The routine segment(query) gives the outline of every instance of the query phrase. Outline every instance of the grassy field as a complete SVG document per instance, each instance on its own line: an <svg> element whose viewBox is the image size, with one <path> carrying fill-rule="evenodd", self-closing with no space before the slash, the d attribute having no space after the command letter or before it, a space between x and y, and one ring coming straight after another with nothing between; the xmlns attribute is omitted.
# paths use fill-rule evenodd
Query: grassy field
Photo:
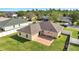
<svg viewBox="0 0 79 59"><path fill-rule="evenodd" d="M70 45L69 47L69 51L79 51L79 46L74 45Z"/></svg>
<svg viewBox="0 0 79 59"><path fill-rule="evenodd" d="M73 28L64 28L64 29L72 32L72 37L74 38L78 38L78 30Z"/></svg>
<svg viewBox="0 0 79 59"><path fill-rule="evenodd" d="M65 41L67 37L68 36L62 35L61 36L61 37L57 39L53 42L51 46L48 47L34 41L29 41L25 39L19 37L15 34L9 36L7 36L0 38L0 50L3 51L62 51L64 46Z"/></svg>
<svg viewBox="0 0 79 59"><path fill-rule="evenodd" d="M78 40L78 30L77 30L73 28L65 28L65 30L73 31L72 32L72 36L73 38L77 38ZM70 44L69 49L69 51L79 51L79 46L73 45Z"/></svg>

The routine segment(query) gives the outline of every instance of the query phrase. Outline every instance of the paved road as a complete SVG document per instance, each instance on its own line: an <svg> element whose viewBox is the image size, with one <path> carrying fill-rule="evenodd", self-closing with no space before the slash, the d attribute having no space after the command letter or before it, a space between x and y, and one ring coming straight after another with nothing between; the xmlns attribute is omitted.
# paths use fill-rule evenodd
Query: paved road
<svg viewBox="0 0 79 59"><path fill-rule="evenodd" d="M78 30L79 30L79 26L68 26L68 27L77 29Z"/></svg>

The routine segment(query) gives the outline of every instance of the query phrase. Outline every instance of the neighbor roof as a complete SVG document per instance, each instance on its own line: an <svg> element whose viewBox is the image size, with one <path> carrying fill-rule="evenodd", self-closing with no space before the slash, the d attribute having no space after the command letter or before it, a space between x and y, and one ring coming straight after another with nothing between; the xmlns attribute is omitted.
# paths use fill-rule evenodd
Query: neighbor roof
<svg viewBox="0 0 79 59"><path fill-rule="evenodd" d="M26 21L27 20L21 18L21 17L19 18L11 18L7 20L0 22L0 27L5 27L18 24L25 23Z"/></svg>
<svg viewBox="0 0 79 59"><path fill-rule="evenodd" d="M71 19L73 18L69 17L65 16L67 17L60 17L60 20L63 21L67 22L71 22Z"/></svg>
<svg viewBox="0 0 79 59"><path fill-rule="evenodd" d="M48 31L57 32L57 33L62 30L62 27L57 24L53 23L49 21L41 21L41 22L33 24L31 24L23 28L18 30L18 31L30 34L34 34L39 32L40 31L44 30Z"/></svg>

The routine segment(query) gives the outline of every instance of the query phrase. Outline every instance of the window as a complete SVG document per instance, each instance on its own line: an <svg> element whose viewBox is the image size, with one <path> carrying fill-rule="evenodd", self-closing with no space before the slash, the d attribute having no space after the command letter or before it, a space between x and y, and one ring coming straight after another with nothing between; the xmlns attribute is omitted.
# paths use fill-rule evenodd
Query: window
<svg viewBox="0 0 79 59"><path fill-rule="evenodd" d="M18 34L21 35L21 33Z"/></svg>
<svg viewBox="0 0 79 59"><path fill-rule="evenodd" d="M28 34L26 34L26 38L28 38Z"/></svg>

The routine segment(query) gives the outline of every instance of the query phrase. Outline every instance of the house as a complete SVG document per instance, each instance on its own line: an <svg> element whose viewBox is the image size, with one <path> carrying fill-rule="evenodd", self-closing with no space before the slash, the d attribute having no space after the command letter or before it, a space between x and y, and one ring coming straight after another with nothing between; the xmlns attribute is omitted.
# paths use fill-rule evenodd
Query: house
<svg viewBox="0 0 79 59"><path fill-rule="evenodd" d="M48 21L49 20L49 16L45 15L46 16L42 16L41 19L45 21Z"/></svg>
<svg viewBox="0 0 79 59"><path fill-rule="evenodd" d="M11 17L15 17L15 18L19 15L15 13L11 15L13 16Z"/></svg>
<svg viewBox="0 0 79 59"><path fill-rule="evenodd" d="M11 18L1 17L0 18L0 22L3 21L10 19Z"/></svg>
<svg viewBox="0 0 79 59"><path fill-rule="evenodd" d="M63 31L63 27L60 26L60 25L53 23L50 21L40 21L42 22L33 23L25 27L18 30L18 36L22 37L29 40L34 40L39 38L37 37L42 36L47 38L45 39L48 40L47 37L52 39L52 38L56 38L60 36L61 34L62 29ZM41 40L41 42L45 40L44 38L44 40L38 39L40 40Z"/></svg>
<svg viewBox="0 0 79 59"><path fill-rule="evenodd" d="M64 17L60 17L60 21L70 23L71 25L71 19L73 18L66 16L62 16Z"/></svg>
<svg viewBox="0 0 79 59"><path fill-rule="evenodd" d="M0 21L0 29L4 31L15 29L25 26L26 26L27 22L26 20L21 18L22 17L17 17L19 18L9 18L9 19L4 21Z"/></svg>
<svg viewBox="0 0 79 59"><path fill-rule="evenodd" d="M16 13L17 12L11 11L4 11L6 17L10 18L18 16Z"/></svg>

